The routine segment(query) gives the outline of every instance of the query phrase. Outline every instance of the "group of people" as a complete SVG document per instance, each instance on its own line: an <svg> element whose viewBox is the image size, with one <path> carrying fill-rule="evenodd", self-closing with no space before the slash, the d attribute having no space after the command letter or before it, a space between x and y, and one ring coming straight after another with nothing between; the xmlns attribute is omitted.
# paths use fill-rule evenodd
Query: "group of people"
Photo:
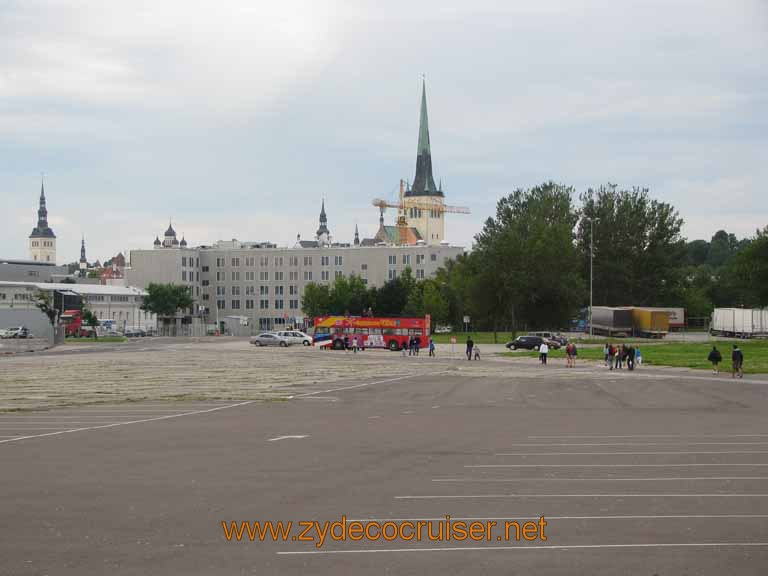
<svg viewBox="0 0 768 576"><path fill-rule="evenodd" d="M606 343L603 350L605 362L606 366L611 370L624 368L625 363L628 370L634 370L636 364L642 364L642 358L639 346L622 344L621 346L615 346L611 343Z"/></svg>
<svg viewBox="0 0 768 576"><path fill-rule="evenodd" d="M474 360L480 360L480 349L478 345L473 341L471 337L468 337L466 343L466 352L467 360L471 361L474 357Z"/></svg>
<svg viewBox="0 0 768 576"><path fill-rule="evenodd" d="M406 357L406 350L408 356L418 356L421 348L421 338L417 336L409 338L407 344L402 349L402 355ZM430 336L428 344L428 348L429 356L434 357L435 355L435 344L432 338Z"/></svg>
<svg viewBox="0 0 768 576"><path fill-rule="evenodd" d="M732 378L743 378L743 370L744 356L742 350L734 343L731 356L732 364ZM722 355L714 344L713 347L708 356L708 360L712 365L714 374L719 374L719 365L722 360Z"/></svg>

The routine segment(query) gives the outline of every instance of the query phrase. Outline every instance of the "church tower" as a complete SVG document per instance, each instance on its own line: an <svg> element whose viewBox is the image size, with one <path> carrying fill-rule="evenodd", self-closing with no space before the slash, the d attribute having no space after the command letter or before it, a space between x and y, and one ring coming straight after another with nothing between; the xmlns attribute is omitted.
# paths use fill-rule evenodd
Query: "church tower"
<svg viewBox="0 0 768 576"><path fill-rule="evenodd" d="M416 171L412 186L404 194L403 203L408 224L416 228L424 241L430 245L440 244L445 238L443 204L444 206L444 195L441 185L436 187L433 175L428 120L425 82L423 79L417 154Z"/></svg>
<svg viewBox="0 0 768 576"><path fill-rule="evenodd" d="M42 262L56 263L56 237L53 230L48 226L46 200L44 190L44 182L41 182L41 191L39 200L38 219L37 225L32 231L29 237L29 255L31 260Z"/></svg>
<svg viewBox="0 0 768 576"><path fill-rule="evenodd" d="M86 255L86 251L85 247L84 236L81 240L81 244L79 264L79 272L81 277L86 277L87 273L87 267L88 265Z"/></svg>
<svg viewBox="0 0 768 576"><path fill-rule="evenodd" d="M324 201L323 199L319 221L319 227L316 234L317 240L319 246L326 246L330 244L330 234L329 230L327 226L327 217L324 206Z"/></svg>

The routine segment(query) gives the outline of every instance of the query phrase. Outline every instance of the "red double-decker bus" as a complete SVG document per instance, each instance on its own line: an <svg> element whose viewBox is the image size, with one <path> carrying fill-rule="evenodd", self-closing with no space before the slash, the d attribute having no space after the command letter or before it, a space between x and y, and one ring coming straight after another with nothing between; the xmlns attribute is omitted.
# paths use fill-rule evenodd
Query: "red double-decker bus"
<svg viewBox="0 0 768 576"><path fill-rule="evenodd" d="M340 316L324 316L315 318L313 341L314 345L325 346L330 346L334 349L344 349L346 345L351 346L355 337L360 348L386 348L395 351L407 348L410 338L416 338L420 349L428 346L430 330L430 316L426 314L425 318L384 318Z"/></svg>

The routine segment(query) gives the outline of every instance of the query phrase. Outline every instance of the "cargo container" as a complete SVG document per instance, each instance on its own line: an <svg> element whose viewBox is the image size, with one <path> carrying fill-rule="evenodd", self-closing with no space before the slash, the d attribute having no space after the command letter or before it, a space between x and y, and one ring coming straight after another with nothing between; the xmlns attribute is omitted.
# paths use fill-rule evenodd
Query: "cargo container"
<svg viewBox="0 0 768 576"><path fill-rule="evenodd" d="M622 333L628 335L632 334L633 326L632 307L613 307L595 306L592 310L592 324L593 332L610 336Z"/></svg>
<svg viewBox="0 0 768 576"><path fill-rule="evenodd" d="M686 326L685 309L677 307L644 307L646 310L663 311L668 314L669 331L680 330L684 330Z"/></svg>
<svg viewBox="0 0 768 576"><path fill-rule="evenodd" d="M635 336L662 338L669 332L669 315L667 311L663 310L648 308L638 308L632 308L633 330Z"/></svg>
<svg viewBox="0 0 768 576"><path fill-rule="evenodd" d="M748 338L760 336L768 336L768 309L724 308L717 308L713 311L710 329L710 333L714 335L720 335L732 337Z"/></svg>

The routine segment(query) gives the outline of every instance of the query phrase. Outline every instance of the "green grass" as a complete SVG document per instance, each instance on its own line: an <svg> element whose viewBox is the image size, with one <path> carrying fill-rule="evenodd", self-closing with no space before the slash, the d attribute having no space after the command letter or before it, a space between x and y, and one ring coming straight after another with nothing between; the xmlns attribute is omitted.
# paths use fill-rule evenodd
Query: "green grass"
<svg viewBox="0 0 768 576"><path fill-rule="evenodd" d="M712 345L716 345L720 351L724 359L720 366L721 371L729 371L731 366L730 357L733 341L714 341L716 342L692 343L673 342L641 344L640 348L644 364L675 367L684 367L698 369L711 369L711 364L706 360ZM753 341L742 341L738 343L745 357L744 366L744 372L750 374L759 374L768 373L768 340L755 340ZM603 360L603 353L602 348L579 348L578 353L579 360ZM538 353L533 351L527 352L511 352L503 354L512 357L521 355L537 357ZM564 348L549 353L549 359L565 358Z"/></svg>
<svg viewBox="0 0 768 576"><path fill-rule="evenodd" d="M70 344L82 344L105 343L119 343L128 341L125 337L118 336L104 336L106 337L92 338L81 338L69 337L65 339L65 343Z"/></svg>

